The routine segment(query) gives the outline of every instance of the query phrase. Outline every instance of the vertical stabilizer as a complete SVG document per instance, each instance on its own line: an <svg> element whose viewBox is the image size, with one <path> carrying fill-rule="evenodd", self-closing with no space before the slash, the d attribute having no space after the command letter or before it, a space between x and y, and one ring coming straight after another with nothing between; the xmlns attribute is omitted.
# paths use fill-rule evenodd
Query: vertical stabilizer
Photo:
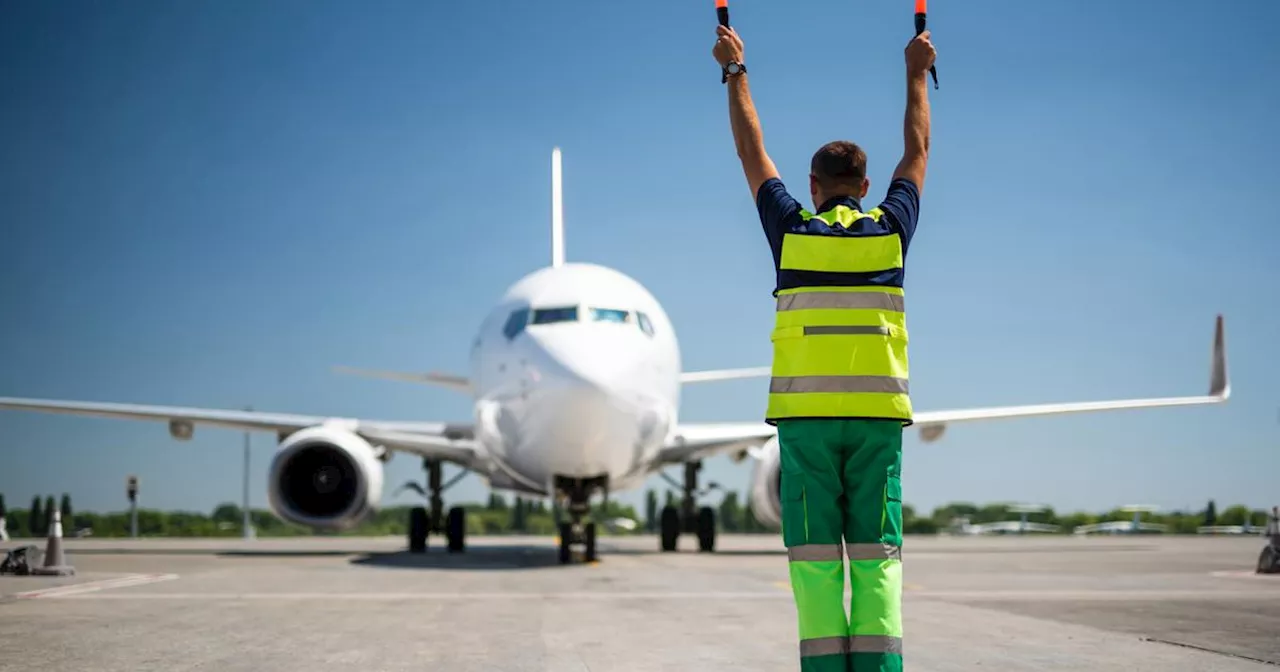
<svg viewBox="0 0 1280 672"><path fill-rule="evenodd" d="M560 267L564 262L564 244L561 153L560 148L553 148L552 164L552 267Z"/></svg>

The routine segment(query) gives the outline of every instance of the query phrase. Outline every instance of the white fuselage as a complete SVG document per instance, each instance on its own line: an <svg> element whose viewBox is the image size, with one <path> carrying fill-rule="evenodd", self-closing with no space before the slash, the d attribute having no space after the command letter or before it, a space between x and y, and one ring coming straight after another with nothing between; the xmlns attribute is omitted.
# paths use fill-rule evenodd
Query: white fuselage
<svg viewBox="0 0 1280 672"><path fill-rule="evenodd" d="M475 396L475 432L498 471L524 486L550 495L554 477L588 478L607 477L611 490L639 484L678 418L680 361L677 339L667 315L655 298L640 284L616 270L590 264L567 264L540 269L513 284L484 322L471 348L471 379Z"/></svg>

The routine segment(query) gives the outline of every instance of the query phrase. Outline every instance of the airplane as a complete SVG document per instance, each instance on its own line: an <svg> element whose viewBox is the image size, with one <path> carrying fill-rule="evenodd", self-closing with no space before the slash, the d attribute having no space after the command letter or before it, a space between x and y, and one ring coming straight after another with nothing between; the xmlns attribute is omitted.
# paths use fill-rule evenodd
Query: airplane
<svg viewBox="0 0 1280 672"><path fill-rule="evenodd" d="M954 535L967 535L1002 534L1025 534L1029 532L1052 533L1056 532L1061 528L1056 525L1032 522L1028 521L1028 514L1040 512L1047 510L1047 506L1020 504L1008 507L1007 512L1021 514L1019 520L1000 521L977 524L971 524L969 517L959 517L948 530Z"/></svg>
<svg viewBox="0 0 1280 672"><path fill-rule="evenodd" d="M1082 536L1097 532L1116 534L1134 534L1146 532L1155 533L1164 533L1169 530L1169 526L1164 524L1141 522L1141 514L1145 512L1154 513L1159 511L1159 507L1154 505L1128 505L1121 508L1121 511L1134 513L1131 521L1109 521L1092 524L1081 525L1074 528L1073 534Z"/></svg>
<svg viewBox="0 0 1280 672"><path fill-rule="evenodd" d="M1197 527L1197 534L1208 535L1264 535L1265 527L1254 526L1247 520L1241 525L1225 525L1203 526Z"/></svg>
<svg viewBox="0 0 1280 672"><path fill-rule="evenodd" d="M656 298L636 280L607 266L565 262L561 151L552 151L551 263L515 281L483 320L470 349L468 376L342 368L347 373L440 386L472 397L470 422L393 421L251 411L0 397L0 408L42 412L166 422L173 439L190 439L197 425L276 433L278 445L267 474L269 505L280 519L319 531L349 530L382 504L384 462L399 452L423 459L425 487L415 485L428 505L411 508L408 537L409 552L426 552L428 534L444 534L449 552L465 551L465 510L455 506L445 513L442 494L468 472L476 474L494 491L552 499L568 518L558 521L560 562L596 560L596 525L589 518L592 498L639 487L652 475L676 465L684 466L683 503L661 511L660 549L675 552L680 534L696 534L700 552L714 552L716 529L714 509L696 506L699 472L705 459L725 454L738 461L753 457L751 510L759 522L780 529L779 462L776 428L764 422L685 423L678 420L681 386L769 375L769 368L684 372L674 327ZM1217 316L1209 395L917 412L913 425L925 443L937 441L952 423L1101 411L1221 403L1229 398L1222 315ZM445 462L463 468L456 478L441 482Z"/></svg>

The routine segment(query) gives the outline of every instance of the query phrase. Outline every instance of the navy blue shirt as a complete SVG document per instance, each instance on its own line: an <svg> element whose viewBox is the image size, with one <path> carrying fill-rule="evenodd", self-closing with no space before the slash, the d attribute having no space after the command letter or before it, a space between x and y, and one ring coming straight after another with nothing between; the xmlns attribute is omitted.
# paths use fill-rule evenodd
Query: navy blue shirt
<svg viewBox="0 0 1280 672"><path fill-rule="evenodd" d="M762 184L757 196L757 206L763 227L771 248L776 269L780 268L783 236L791 231L817 234L848 235L841 227L831 227L817 217L806 222L801 214L802 206L788 193L780 178L771 178ZM868 218L861 221L858 227L866 234L898 233L902 241L904 261L917 224L919 208L919 191L915 184L906 178L898 178L891 183L885 198L878 206L885 214L876 222ZM835 197L820 205L817 215L841 204L862 211L858 200L852 197Z"/></svg>

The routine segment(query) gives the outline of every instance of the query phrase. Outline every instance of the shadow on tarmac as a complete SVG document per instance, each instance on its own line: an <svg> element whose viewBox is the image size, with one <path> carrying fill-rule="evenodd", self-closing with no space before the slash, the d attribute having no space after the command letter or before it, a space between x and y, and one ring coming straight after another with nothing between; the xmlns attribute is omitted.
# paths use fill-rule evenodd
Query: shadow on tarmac
<svg viewBox="0 0 1280 672"><path fill-rule="evenodd" d="M755 556L759 557L766 556L786 556L788 552L784 549L717 549L711 553L703 553L694 548L679 548L674 552L664 552L657 548L651 549L611 549L601 549L600 554L603 557L610 555L631 556L657 556L680 555L695 555L741 557Z"/></svg>
<svg viewBox="0 0 1280 672"><path fill-rule="evenodd" d="M150 556L197 556L220 557L258 557L269 558L292 557L336 557L362 554L362 551L343 550L229 550L210 548L142 548L76 547L65 550L67 555L82 556L106 556L127 555Z"/></svg>
<svg viewBox="0 0 1280 672"><path fill-rule="evenodd" d="M483 546L469 546L464 553L449 553L444 548L429 547L426 554L411 553L406 550L378 553L360 553L358 557L351 560L351 564L396 569L494 571L531 570L579 566L583 564L579 556L570 565L560 565L557 547L519 544L487 544ZM610 556L648 556L673 555L657 549L618 548L602 540L599 547L599 562L607 563ZM786 550L727 549L704 555L695 549L680 549L675 553L681 555L753 556L786 556Z"/></svg>
<svg viewBox="0 0 1280 672"><path fill-rule="evenodd" d="M351 564L356 565L395 569L430 570L502 571L544 569L560 566L557 548L521 545L487 545L478 547L469 547L462 553L451 553L442 548L428 548L427 553L411 553L406 550L376 553L360 553L358 557L351 560Z"/></svg>

